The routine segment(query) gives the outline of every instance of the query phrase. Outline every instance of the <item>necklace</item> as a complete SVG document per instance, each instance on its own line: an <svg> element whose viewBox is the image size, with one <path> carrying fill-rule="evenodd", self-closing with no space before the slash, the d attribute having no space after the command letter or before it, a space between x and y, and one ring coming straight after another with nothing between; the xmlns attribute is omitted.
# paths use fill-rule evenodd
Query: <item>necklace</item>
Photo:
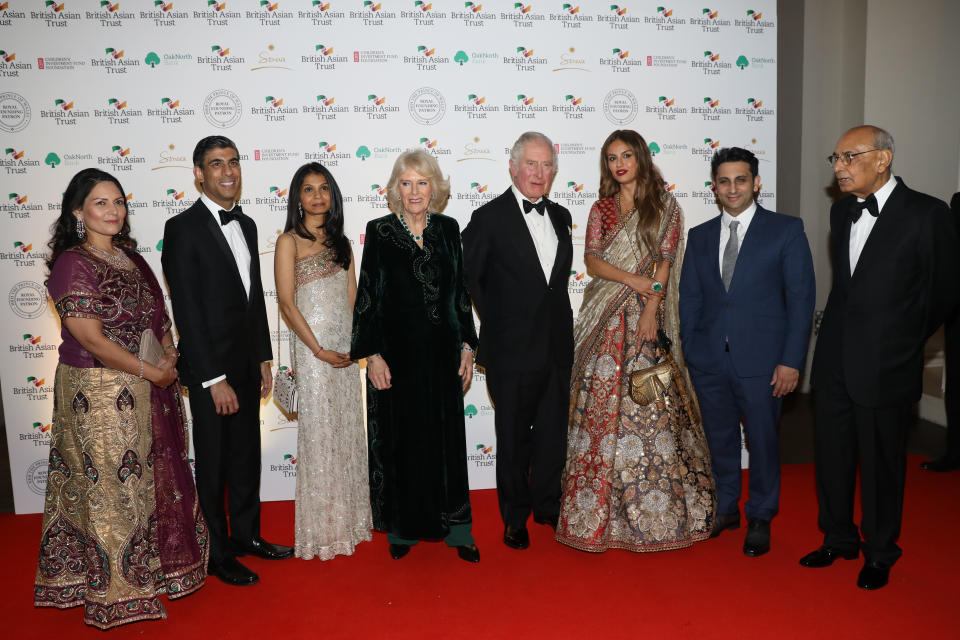
<svg viewBox="0 0 960 640"><path fill-rule="evenodd" d="M121 251L117 254L106 251L91 244L86 244L85 247L91 252L99 256L111 265L123 270L129 270L132 266L132 262L128 256Z"/></svg>
<svg viewBox="0 0 960 640"><path fill-rule="evenodd" d="M415 235L409 228L405 219L405 216L402 212L399 217L404 228L407 232L418 244L422 242L423 236L423 232L419 235ZM428 212L426 215L426 222L424 226L424 231L430 225L431 214Z"/></svg>

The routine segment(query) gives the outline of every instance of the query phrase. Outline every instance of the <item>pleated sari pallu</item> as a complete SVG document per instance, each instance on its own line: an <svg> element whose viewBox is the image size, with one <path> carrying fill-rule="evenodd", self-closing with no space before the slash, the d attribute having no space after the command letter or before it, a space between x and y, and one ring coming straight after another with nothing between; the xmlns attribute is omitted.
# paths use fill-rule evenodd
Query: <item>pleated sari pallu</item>
<svg viewBox="0 0 960 640"><path fill-rule="evenodd" d="M716 499L708 447L683 363L677 328L677 287L683 248L683 214L673 197L665 193L665 212L657 236L662 257L673 262L664 300L657 314L658 325L671 339L681 375L675 377L662 400L640 407L629 396L629 373L657 363L653 342L640 343L637 326L645 302L628 285L595 277L585 288L582 306L575 325L575 357L571 380L571 402L567 456L557 540L579 550L600 552L613 547L635 551L655 551L682 548L709 537L713 523ZM638 216L634 211L621 215L612 197L596 202L590 212L585 251L623 270L652 277L657 266L650 252L643 251L637 232Z"/></svg>

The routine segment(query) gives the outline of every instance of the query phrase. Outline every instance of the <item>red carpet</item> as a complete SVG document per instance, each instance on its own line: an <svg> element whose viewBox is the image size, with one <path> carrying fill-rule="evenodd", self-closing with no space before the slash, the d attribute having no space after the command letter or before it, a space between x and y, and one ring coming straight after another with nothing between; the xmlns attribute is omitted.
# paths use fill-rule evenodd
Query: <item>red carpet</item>
<svg viewBox="0 0 960 640"><path fill-rule="evenodd" d="M441 543L421 543L399 562L388 557L385 535L376 534L373 542L361 544L355 555L327 562L292 560L274 562L252 559L247 564L261 575L261 584L245 588L229 587L211 578L201 592L166 604L168 620L138 623L107 632L110 637L179 638L505 638L958 638L957 587L960 473L937 474L919 471L920 457L909 458L904 525L900 543L905 553L892 572L890 585L878 592L865 592L854 586L862 561L839 561L830 568L815 570L799 567L797 559L820 544L811 464L784 467L780 515L773 522L772 552L756 560L741 555L744 527L685 550L648 554L613 551L598 555L575 551L553 541L548 527L531 524L531 549L517 552L504 546L494 491L473 491L474 531L482 555L480 565L468 565ZM0 522L4 543L0 562L4 568L0 615L9 638L104 637L102 632L83 626L80 610L33 609L31 598L41 517L1 515ZM292 543L293 502L263 504L263 535L271 541Z"/></svg>

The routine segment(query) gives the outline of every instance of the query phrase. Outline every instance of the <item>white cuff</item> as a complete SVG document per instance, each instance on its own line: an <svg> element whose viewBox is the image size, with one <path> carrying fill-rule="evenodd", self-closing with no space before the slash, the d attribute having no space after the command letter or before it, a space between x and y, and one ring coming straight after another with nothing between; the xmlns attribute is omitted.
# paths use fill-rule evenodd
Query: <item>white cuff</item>
<svg viewBox="0 0 960 640"><path fill-rule="evenodd" d="M202 388L208 388L214 384L218 382L226 379L226 375L224 374L213 379L206 381L202 383Z"/></svg>

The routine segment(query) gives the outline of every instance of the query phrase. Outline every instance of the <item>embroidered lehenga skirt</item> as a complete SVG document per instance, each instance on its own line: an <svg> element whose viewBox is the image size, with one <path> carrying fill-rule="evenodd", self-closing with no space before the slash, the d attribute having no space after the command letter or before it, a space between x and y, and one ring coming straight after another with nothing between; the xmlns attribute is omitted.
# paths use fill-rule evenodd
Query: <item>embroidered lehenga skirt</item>
<svg viewBox="0 0 960 640"><path fill-rule="evenodd" d="M167 617L158 595L165 593L172 598L189 594L204 584L207 556L207 532L193 492L178 490L176 481L164 485L159 498L155 494L155 473L184 482L182 448L160 438L155 446L151 428L153 416L183 409L176 389L156 390L164 401L151 403L151 383L135 376L106 368L78 368L60 364L56 372L54 418L52 423L48 475L39 560L34 597L35 606L64 608L83 606L85 623L104 629L139 620ZM191 560L163 563L161 547ZM167 517L175 511L189 515L177 525L178 517Z"/></svg>

